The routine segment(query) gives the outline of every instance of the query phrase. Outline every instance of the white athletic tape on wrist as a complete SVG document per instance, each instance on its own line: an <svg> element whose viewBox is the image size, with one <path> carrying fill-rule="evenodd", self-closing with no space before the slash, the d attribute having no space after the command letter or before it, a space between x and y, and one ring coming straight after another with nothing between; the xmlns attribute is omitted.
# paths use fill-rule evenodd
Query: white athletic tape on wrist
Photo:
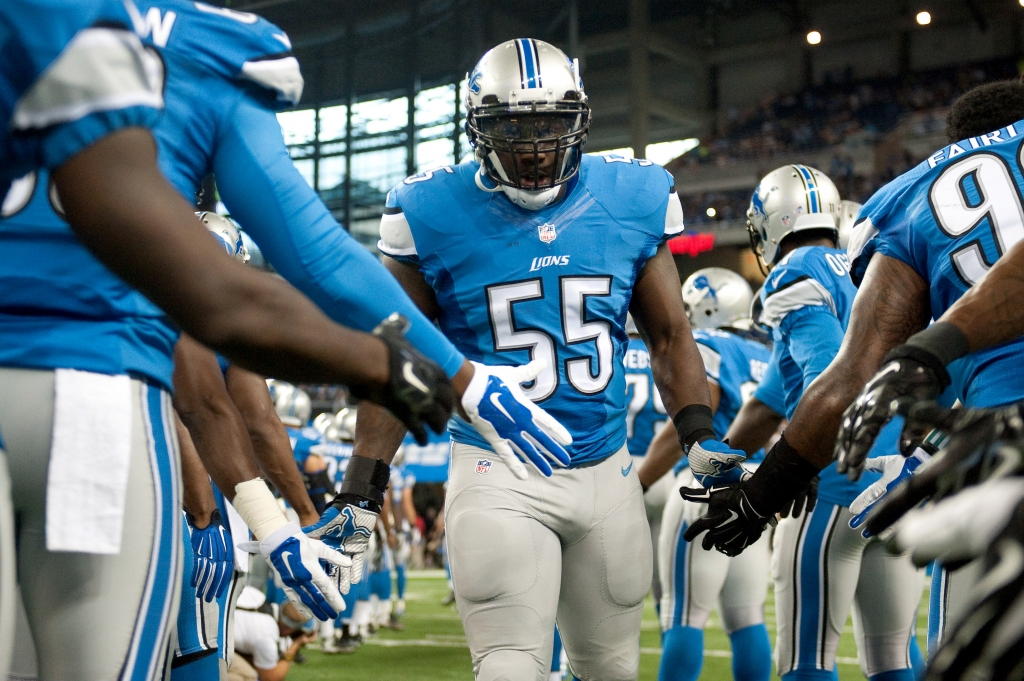
<svg viewBox="0 0 1024 681"><path fill-rule="evenodd" d="M261 541L289 523L273 495L262 478L257 478L236 484L235 497L232 503L239 514L253 533L257 540Z"/></svg>

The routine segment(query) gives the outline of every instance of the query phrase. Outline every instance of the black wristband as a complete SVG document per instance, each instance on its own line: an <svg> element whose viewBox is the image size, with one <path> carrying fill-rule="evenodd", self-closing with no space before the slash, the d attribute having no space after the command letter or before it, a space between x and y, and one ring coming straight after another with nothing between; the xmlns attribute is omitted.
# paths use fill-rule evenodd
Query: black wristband
<svg viewBox="0 0 1024 681"><path fill-rule="evenodd" d="M715 437L713 426L713 412L707 405L699 404L691 404L680 410L672 419L685 452L695 443Z"/></svg>
<svg viewBox="0 0 1024 681"><path fill-rule="evenodd" d="M790 445L783 434L746 484L748 492L748 498L757 512L764 516L773 515L804 491L813 478L819 473L819 469L801 457L798 451Z"/></svg>
<svg viewBox="0 0 1024 681"><path fill-rule="evenodd" d="M352 498L369 501L374 505L369 508L379 513L384 500L387 487L390 477L390 466L379 459L375 459L359 456L352 456L349 461L338 498L348 504Z"/></svg>
<svg viewBox="0 0 1024 681"><path fill-rule="evenodd" d="M908 347L922 350L937 360L943 368L950 363L970 353L969 342L965 334L954 324L947 322L937 322L926 329L911 336L903 347Z"/></svg>

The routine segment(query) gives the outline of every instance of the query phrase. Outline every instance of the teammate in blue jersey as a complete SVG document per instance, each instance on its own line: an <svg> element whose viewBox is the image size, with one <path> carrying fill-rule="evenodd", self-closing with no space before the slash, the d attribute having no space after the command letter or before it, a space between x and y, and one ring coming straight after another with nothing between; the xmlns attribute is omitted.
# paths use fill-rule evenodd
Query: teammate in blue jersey
<svg viewBox="0 0 1024 681"><path fill-rule="evenodd" d="M703 660L703 630L712 608L717 606L734 651L732 672L738 681L766 680L771 672L771 647L762 609L767 595L769 542L766 538L741 556L731 558L682 540L683 531L702 513L701 505L684 501L675 490L696 484L677 441L670 433L659 433L651 444L650 453L639 472L642 484L675 465L672 490L666 504L659 537L658 568L661 585L660 617L663 634L659 678L663 681L694 681L699 677ZM750 328L748 317L753 295L747 282L736 273L721 268L705 268L694 273L683 283L682 296L704 364L712 400L716 436L724 436L734 416L752 393L767 365L770 352L765 343L743 337L738 329ZM760 458L754 455L746 460L754 463Z"/></svg>
<svg viewBox="0 0 1024 681"><path fill-rule="evenodd" d="M535 39L507 40L484 55L470 75L467 90L467 134L475 149L475 159L408 178L389 194L379 245L389 269L464 354L480 361L513 364L532 358L545 366L541 373L517 376L526 394L565 424L573 437L567 469L550 470L551 451L529 459L540 472L493 448L458 418L450 424L453 442L446 512L447 544L458 609L468 635L477 679L540 678L548 673L555 619L573 671L582 678L634 679L638 670L641 605L652 575L652 552L640 488L626 443L625 318L629 311L647 341L654 379L688 453L731 469L732 451L715 440L705 376L680 298L678 274L665 241L682 230L682 212L669 175L654 163L614 155L581 156L591 115L577 65L556 48ZM354 462L367 455L390 460L401 440L403 430L379 409L360 407ZM524 454L535 448L524 441Z"/></svg>
<svg viewBox="0 0 1024 681"><path fill-rule="evenodd" d="M856 607L864 633L863 658L869 679L914 679L908 650L924 577L905 556L892 556L878 539L866 539L848 524L853 517L848 507L878 475L851 482L832 466L821 472L817 505L802 518L782 518L776 530L772 567L777 603L778 633L775 664L782 679L833 678L837 644L852 605ZM760 322L773 330L772 363L782 384L786 415L791 419L806 390L837 354L847 328L856 290L850 278L845 253L836 248L840 199L834 184L818 170L800 165L784 166L763 178L754 193L748 215L755 251L771 270L760 293L763 309ZM770 463L771 453L752 478L736 487L712 494L709 514L689 527L685 537L692 540L705 530L704 546L735 553L743 550L756 534L744 532L744 523L723 522L716 500L735 498ZM895 453L898 432L892 431L886 454ZM684 490L684 496L707 498Z"/></svg>

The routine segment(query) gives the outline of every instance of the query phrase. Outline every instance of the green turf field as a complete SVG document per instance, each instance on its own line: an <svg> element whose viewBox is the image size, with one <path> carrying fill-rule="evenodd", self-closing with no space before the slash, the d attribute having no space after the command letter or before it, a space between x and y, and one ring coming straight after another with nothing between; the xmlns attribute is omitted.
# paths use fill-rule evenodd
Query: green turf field
<svg viewBox="0 0 1024 681"><path fill-rule="evenodd" d="M412 573L408 581L406 627L402 632L383 630L353 654L328 656L320 653L315 644L306 649L307 663L293 667L288 676L289 681L357 681L386 679L390 681L472 680L471 661L455 606L446 607L439 605L447 590L446 582L440 570L424 573ZM732 681L728 640L714 613L705 634L706 655L701 679L705 681ZM652 602L648 597L642 628L641 681L656 681L660 649L659 629ZM841 681L864 679L856 662L856 652L851 626L848 622L839 647L839 676ZM766 613L768 625L774 641L774 595L769 591ZM926 600L920 611L918 627L919 640L923 651L925 644Z"/></svg>

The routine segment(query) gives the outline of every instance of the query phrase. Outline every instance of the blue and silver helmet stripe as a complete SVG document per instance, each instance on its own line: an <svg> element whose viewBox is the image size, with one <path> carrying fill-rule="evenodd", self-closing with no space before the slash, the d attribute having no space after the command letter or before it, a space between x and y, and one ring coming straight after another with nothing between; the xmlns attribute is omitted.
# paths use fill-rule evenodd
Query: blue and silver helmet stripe
<svg viewBox="0 0 1024 681"><path fill-rule="evenodd" d="M529 39L518 39L516 42L520 60L521 84L524 89L541 87L541 81L538 54L534 41Z"/></svg>
<svg viewBox="0 0 1024 681"><path fill-rule="evenodd" d="M820 206L819 191L817 187L812 174L806 166L800 165L793 166L797 169L804 181L810 204L808 207L809 213L816 213L820 212Z"/></svg>

